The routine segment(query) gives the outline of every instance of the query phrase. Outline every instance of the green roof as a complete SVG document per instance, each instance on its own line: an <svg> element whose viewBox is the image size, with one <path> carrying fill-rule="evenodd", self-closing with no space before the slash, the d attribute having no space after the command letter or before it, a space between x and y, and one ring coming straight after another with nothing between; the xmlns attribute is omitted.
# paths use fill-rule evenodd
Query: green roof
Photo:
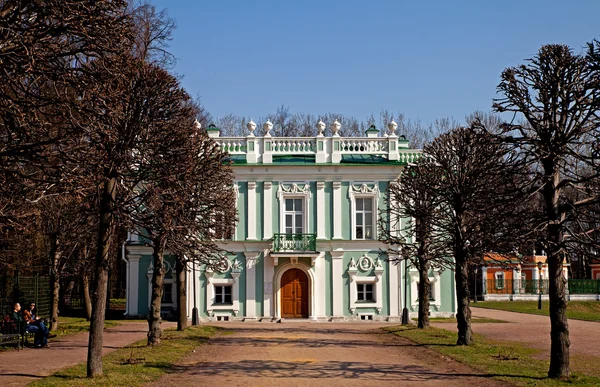
<svg viewBox="0 0 600 387"><path fill-rule="evenodd" d="M273 164L293 163L294 164L315 164L315 155L295 156L281 156L273 156L272 161Z"/></svg>
<svg viewBox="0 0 600 387"><path fill-rule="evenodd" d="M343 154L342 157L341 164L382 164L399 163L397 162L391 161L384 157L376 155L354 154Z"/></svg>

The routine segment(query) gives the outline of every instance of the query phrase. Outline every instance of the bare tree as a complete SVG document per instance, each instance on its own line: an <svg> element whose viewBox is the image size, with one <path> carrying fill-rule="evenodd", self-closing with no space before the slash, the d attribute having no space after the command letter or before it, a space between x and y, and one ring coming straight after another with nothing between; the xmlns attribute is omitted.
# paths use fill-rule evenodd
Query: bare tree
<svg viewBox="0 0 600 387"><path fill-rule="evenodd" d="M386 245L391 246L385 253L392 258L398 255L398 260L409 260L419 272L418 295L418 328L429 328L430 288L429 273L431 269L436 270L441 270L452 267L451 254L443 235L435 226L441 217L445 217L444 205L438 192L435 188L442 178L441 171L431 158L422 158L414 166L410 166L404 169L397 181L390 185L389 191L386 196L387 210L381 213L379 219L381 233L380 238Z"/></svg>
<svg viewBox="0 0 600 387"><path fill-rule="evenodd" d="M527 223L521 221L523 208L519 207L522 183L529 176L514 160L515 155L508 152L505 146L500 145L479 126L468 128L459 127L439 136L430 144L424 147L424 156L433 160L431 165L439 169L437 184L429 185L435 194L439 196L443 214L433 220L433 227L448 250L452 251L457 297L457 304L458 345L469 345L474 342L471 327L471 313L469 305L468 266L481 264L484 254L491 251L513 255L526 235L522 231Z"/></svg>
<svg viewBox="0 0 600 387"><path fill-rule="evenodd" d="M544 45L526 64L505 69L502 74L498 90L502 97L494 101L494 109L499 112L513 113L515 117L524 119L525 123L510 123L503 126L502 139L520 152L523 159L533 170L533 192L539 192L543 199L542 220L535 226L544 232L543 247L548 255L551 334L551 354L548 375L552 378L565 378L570 376L569 357L569 333L567 317L566 279L563 275L563 264L569 243L581 243L598 250L598 238L589 239L589 235L596 235L597 227L577 220L587 216L586 211L598 203L600 190L597 183L600 172L599 164L600 136L600 43L596 41L589 44L587 53L583 55L574 54L569 47L562 45ZM570 190L578 195L566 195ZM574 224L582 227L569 227Z"/></svg>

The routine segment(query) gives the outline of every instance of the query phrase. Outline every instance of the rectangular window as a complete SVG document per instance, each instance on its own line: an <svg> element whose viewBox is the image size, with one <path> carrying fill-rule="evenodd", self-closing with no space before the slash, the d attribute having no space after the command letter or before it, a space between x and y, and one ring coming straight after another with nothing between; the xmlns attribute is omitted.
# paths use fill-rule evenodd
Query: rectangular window
<svg viewBox="0 0 600 387"><path fill-rule="evenodd" d="M162 296L161 303L165 304L169 304L173 303L173 283L163 283Z"/></svg>
<svg viewBox="0 0 600 387"><path fill-rule="evenodd" d="M303 234L304 212L304 204L302 198L286 198L285 201L285 209L284 213L285 223L285 234Z"/></svg>
<svg viewBox="0 0 600 387"><path fill-rule="evenodd" d="M230 304L232 303L231 286L224 285L222 286L215 286L215 304Z"/></svg>
<svg viewBox="0 0 600 387"><path fill-rule="evenodd" d="M356 198L355 201L356 210L355 215L355 235L356 239L374 239L374 235L373 231L374 227L373 206L373 198Z"/></svg>
<svg viewBox="0 0 600 387"><path fill-rule="evenodd" d="M357 301L371 301L371 302L375 301L374 297L373 288L373 284L371 283L361 283L357 284Z"/></svg>
<svg viewBox="0 0 600 387"><path fill-rule="evenodd" d="M429 301L435 301L434 292L434 285L431 281L431 279L430 278L429 289ZM418 291L420 282L417 282L417 293ZM417 296L417 300L418 302L418 298Z"/></svg>
<svg viewBox="0 0 600 387"><path fill-rule="evenodd" d="M495 275L495 284L496 289L503 289L504 287L504 273L502 272L496 272Z"/></svg>

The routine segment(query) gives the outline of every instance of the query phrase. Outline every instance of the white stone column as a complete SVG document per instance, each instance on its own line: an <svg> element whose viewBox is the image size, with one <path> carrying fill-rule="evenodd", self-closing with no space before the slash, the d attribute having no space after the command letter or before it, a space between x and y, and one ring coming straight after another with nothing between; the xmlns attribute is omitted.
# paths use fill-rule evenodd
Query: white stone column
<svg viewBox="0 0 600 387"><path fill-rule="evenodd" d="M338 182L333 182L333 239L342 239L342 208L341 210L342 203L341 182L337 181Z"/></svg>
<svg viewBox="0 0 600 387"><path fill-rule="evenodd" d="M248 181L247 185L248 189L247 216L247 222L248 220L247 229L247 240L256 240L256 224L257 226L256 209L257 205L256 200L256 182Z"/></svg>
<svg viewBox="0 0 600 387"><path fill-rule="evenodd" d="M342 259L344 252L342 251L331 251L333 264L332 277L333 292L332 290L333 314L333 319L343 319L343 312L344 308L343 301L343 294L344 290L343 283L343 272L344 274L343 259Z"/></svg>
<svg viewBox="0 0 600 387"><path fill-rule="evenodd" d="M317 190L316 193L317 218L317 230L316 234L317 239L326 239L325 230L325 220L327 216L325 212L325 182L317 182L316 185Z"/></svg>
<svg viewBox="0 0 600 387"><path fill-rule="evenodd" d="M319 256L315 260L314 269L315 285L314 290L315 298L314 303L315 301L316 320L326 320L326 285L327 287L326 271L325 252L320 252Z"/></svg>
<svg viewBox="0 0 600 387"><path fill-rule="evenodd" d="M139 303L138 297L139 299L139 263L142 255L127 255L128 263L129 287L129 292L127 300L127 310L129 316L134 316L139 315L138 305Z"/></svg>
<svg viewBox="0 0 600 387"><path fill-rule="evenodd" d="M263 305L264 309L264 313L263 317L267 319L271 319L275 316L273 314L274 308L273 303L274 297L273 292L274 268L274 264L272 259L269 254L269 250L265 249L263 254L264 260L263 266L264 278L264 300Z"/></svg>
<svg viewBox="0 0 600 387"><path fill-rule="evenodd" d="M245 252L246 260L246 310L245 321L251 321L256 320L256 262L259 252Z"/></svg>
<svg viewBox="0 0 600 387"><path fill-rule="evenodd" d="M399 300L400 296L399 279L399 272L397 267L401 265L401 262L396 265L392 262L388 262L389 290L389 294L390 310L389 312L390 320L397 319L400 315ZM389 257L393 259L397 257Z"/></svg>
<svg viewBox="0 0 600 387"><path fill-rule="evenodd" d="M273 233L272 208L272 182L268 181L264 181L263 199L264 197L263 204L263 240L269 239L273 237Z"/></svg>

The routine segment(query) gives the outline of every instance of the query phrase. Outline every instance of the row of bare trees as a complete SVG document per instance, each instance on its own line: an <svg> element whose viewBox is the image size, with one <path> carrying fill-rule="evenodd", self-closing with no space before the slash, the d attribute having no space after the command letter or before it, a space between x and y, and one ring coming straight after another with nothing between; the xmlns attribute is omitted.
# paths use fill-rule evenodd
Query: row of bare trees
<svg viewBox="0 0 600 387"><path fill-rule="evenodd" d="M132 4L122 1L91 2L83 0L48 0L32 2L7 0L0 3L0 226L24 242L41 239L53 286L54 298L52 313L53 327L58 323L58 294L61 275L78 271L91 285L91 314L87 374L91 377L102 374L102 344L109 269L118 249L118 230L139 230L152 241L154 270L148 344L160 344L160 305L164 272L163 260L166 253L178 256L180 276L184 279L187 263L192 260L202 263L214 262L214 255L221 253L214 241L215 221L234 223L236 218L232 185L233 174L224 156L197 123L203 121L202 110L181 87L177 78L167 71L173 57L165 50L175 23L149 4ZM7 264L11 264L19 255L0 257Z"/></svg>
<svg viewBox="0 0 600 387"><path fill-rule="evenodd" d="M584 54L576 54L566 45L546 45L523 65L506 69L502 74L498 90L500 97L492 105L496 113L511 113L512 122L502 122L498 116L477 113L468 117L467 127L456 127L440 135L424 147L423 156L417 163L405 169L388 194L389 214L381 214L382 223L389 215L393 227L383 227L382 240L391 246L388 254L408 260L419 270L419 328L429 327L429 272L450 267L454 271L458 306L457 311L458 345L470 345L473 341L470 322L468 267L483 265L484 254L494 251L515 260L533 252L533 246L541 246L548 254L551 334L551 354L548 375L552 378L570 377L569 331L566 313L567 308L566 279L563 275L563 263L596 255L600 245L600 157L600 42L592 41ZM402 219L408 219L405 224L394 225Z"/></svg>

